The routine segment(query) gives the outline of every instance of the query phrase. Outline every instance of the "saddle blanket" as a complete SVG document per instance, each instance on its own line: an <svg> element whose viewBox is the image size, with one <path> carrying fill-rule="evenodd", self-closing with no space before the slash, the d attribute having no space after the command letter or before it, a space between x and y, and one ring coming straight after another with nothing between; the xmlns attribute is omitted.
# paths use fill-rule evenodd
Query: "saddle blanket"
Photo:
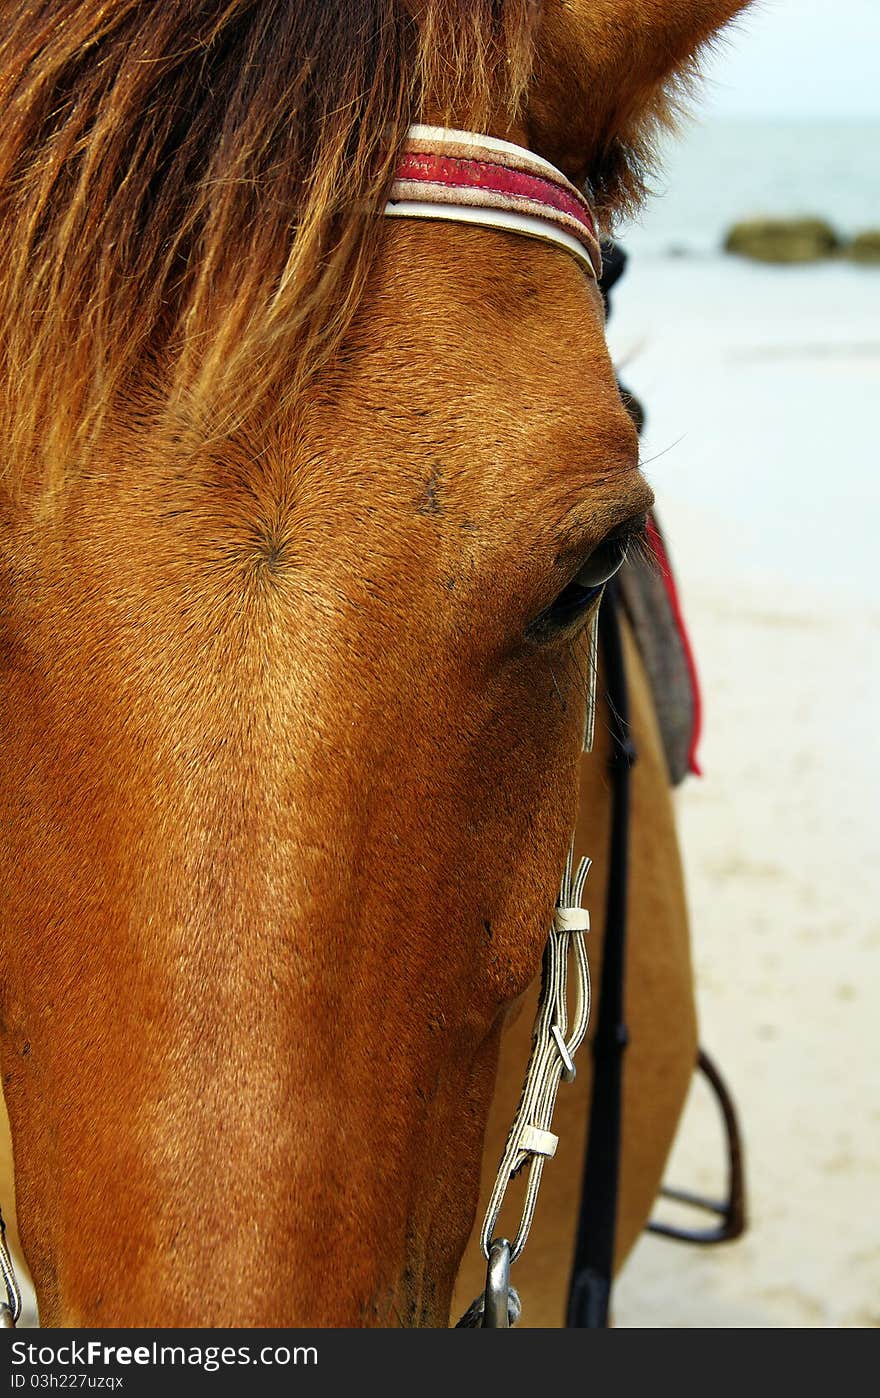
<svg viewBox="0 0 880 1398"><path fill-rule="evenodd" d="M645 551L632 549L619 574L621 599L633 630L650 683L672 785L677 785L689 774L701 775L697 754L702 722L702 704L697 670L666 545L656 519L653 515L649 520L646 535L648 547Z"/></svg>

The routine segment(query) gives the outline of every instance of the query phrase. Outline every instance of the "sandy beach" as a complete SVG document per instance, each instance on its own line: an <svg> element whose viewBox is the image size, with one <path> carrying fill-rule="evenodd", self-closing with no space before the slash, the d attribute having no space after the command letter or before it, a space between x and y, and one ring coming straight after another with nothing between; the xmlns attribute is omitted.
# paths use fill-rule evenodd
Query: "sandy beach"
<svg viewBox="0 0 880 1398"><path fill-rule="evenodd" d="M876 1012L880 957L876 840L880 759L878 732L880 588L875 531L880 492L874 419L880 375L880 274L839 265L773 270L720 258L634 260L616 301L609 336L627 382L644 399L650 418L644 453L678 569L705 691L704 779L688 781L678 800L689 888L703 1041L727 1074L739 1104L746 1140L752 1226L742 1243L706 1252L646 1237L636 1250L617 1292L616 1323L624 1327L846 1327L880 1325L880 1224L875 1207L880 1151L880 1110L876 1089ZM720 1132L709 1098L695 1089L669 1171L669 1180L715 1192L723 1179Z"/></svg>

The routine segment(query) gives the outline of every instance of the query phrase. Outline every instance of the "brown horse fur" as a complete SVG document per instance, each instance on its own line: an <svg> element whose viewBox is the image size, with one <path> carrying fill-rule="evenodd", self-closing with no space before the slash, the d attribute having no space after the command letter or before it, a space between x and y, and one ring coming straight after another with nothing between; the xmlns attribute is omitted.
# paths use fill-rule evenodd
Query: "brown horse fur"
<svg viewBox="0 0 880 1398"><path fill-rule="evenodd" d="M532 981L575 813L586 657L581 633L536 640L526 633L597 543L650 502L605 347L599 296L568 257L487 230L386 225L377 217L403 129L418 114L514 137L572 165L572 138L608 212L629 199L665 86L744 0L545 0L323 0L195 3L71 0L26 7L0 0L0 413L6 486L1 497L0 1025L4 1087L14 1140L20 1225L45 1324L445 1324L454 1276L476 1208L481 1150L506 1008Z"/></svg>

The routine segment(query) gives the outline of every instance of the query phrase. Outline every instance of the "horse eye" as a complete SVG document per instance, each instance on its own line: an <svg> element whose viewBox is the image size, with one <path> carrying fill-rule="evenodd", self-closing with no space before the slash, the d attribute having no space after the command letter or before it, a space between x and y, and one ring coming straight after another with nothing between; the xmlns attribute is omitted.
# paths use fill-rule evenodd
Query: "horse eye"
<svg viewBox="0 0 880 1398"><path fill-rule="evenodd" d="M595 548L578 574L573 585L595 592L608 581L620 568L626 556L630 537L628 533L623 535L618 534L606 539Z"/></svg>
<svg viewBox="0 0 880 1398"><path fill-rule="evenodd" d="M539 616L529 629L534 636L545 635L570 625L586 612L598 597L606 583L617 573L624 561L631 539L643 530L645 521L643 517L617 530L594 548L576 576L562 591L552 605Z"/></svg>

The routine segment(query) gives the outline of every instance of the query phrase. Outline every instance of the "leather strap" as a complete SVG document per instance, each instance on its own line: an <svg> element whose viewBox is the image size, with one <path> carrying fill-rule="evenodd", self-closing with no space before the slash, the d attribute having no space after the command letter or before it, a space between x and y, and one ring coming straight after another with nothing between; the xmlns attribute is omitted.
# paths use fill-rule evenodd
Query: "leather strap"
<svg viewBox="0 0 880 1398"><path fill-rule="evenodd" d="M617 1220L621 1148L623 1056L629 1039L625 1014L625 976L629 858L630 780L637 754L630 735L628 689L618 609L620 604L616 578L607 586L599 617L612 741L611 765L612 811L605 936L597 1026L593 1045L594 1077L574 1259L566 1322L568 1328L607 1328L609 1320Z"/></svg>

